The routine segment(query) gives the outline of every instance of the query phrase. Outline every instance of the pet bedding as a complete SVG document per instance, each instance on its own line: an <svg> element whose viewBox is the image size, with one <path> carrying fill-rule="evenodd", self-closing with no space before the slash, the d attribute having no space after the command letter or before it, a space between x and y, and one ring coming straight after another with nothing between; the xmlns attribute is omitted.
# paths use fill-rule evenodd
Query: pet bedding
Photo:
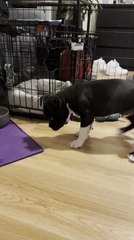
<svg viewBox="0 0 134 240"><path fill-rule="evenodd" d="M17 110L22 110L27 113L28 109L31 109L31 112L36 113L42 112L43 107L40 103L40 97L46 94L51 93L55 93L71 85L70 81L64 82L58 80L42 79L31 79L15 86L8 90L8 92L9 102L10 106L16 107L19 109Z"/></svg>

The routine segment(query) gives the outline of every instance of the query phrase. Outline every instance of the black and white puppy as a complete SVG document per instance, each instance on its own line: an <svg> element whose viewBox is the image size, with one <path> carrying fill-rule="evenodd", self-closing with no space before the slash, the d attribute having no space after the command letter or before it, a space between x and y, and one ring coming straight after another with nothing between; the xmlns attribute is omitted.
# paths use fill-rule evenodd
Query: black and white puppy
<svg viewBox="0 0 134 240"><path fill-rule="evenodd" d="M121 128L121 132L125 132L132 129L134 126L134 81L128 80L113 79L104 80L88 81L85 80L77 82L73 85L53 95L49 95L46 97L44 97L43 105L44 113L49 122L49 126L54 130L59 130L67 121L71 112L73 112L80 116L80 128L77 139L70 143L71 148L78 148L82 147L84 143L88 136L90 129L95 117L99 116L103 116L110 115L115 113L119 113L125 116L131 123L128 127ZM134 152L129 153L128 157L130 161L134 161Z"/></svg>

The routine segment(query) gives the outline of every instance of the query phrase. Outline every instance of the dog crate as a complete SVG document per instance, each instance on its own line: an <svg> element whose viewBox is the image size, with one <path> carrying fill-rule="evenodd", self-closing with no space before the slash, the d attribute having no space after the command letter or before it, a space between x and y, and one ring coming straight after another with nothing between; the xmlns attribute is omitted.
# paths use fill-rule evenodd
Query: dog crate
<svg viewBox="0 0 134 240"><path fill-rule="evenodd" d="M34 114L42 115L43 111L42 101L40 101L42 96L54 93L67 87L84 78L91 78L91 68L95 46L95 35L86 30L81 29L71 22L67 22L61 18L57 20L57 5L47 6L38 6L23 8L20 5L19 8L8 8L9 12L9 17L6 19L0 18L0 63L1 67L0 72L0 97L2 106L8 104L10 111L19 113Z"/></svg>

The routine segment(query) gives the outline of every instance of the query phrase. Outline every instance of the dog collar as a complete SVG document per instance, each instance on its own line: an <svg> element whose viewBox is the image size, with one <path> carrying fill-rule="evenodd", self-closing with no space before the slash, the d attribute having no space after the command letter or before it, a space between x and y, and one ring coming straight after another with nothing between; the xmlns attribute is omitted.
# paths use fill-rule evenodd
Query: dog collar
<svg viewBox="0 0 134 240"><path fill-rule="evenodd" d="M68 123L72 115L73 115L73 111L69 108L69 104L67 102L67 107L69 111L69 112L68 116L66 120L66 125Z"/></svg>
<svg viewBox="0 0 134 240"><path fill-rule="evenodd" d="M70 119L72 114L70 112L66 120L66 123L68 123Z"/></svg>

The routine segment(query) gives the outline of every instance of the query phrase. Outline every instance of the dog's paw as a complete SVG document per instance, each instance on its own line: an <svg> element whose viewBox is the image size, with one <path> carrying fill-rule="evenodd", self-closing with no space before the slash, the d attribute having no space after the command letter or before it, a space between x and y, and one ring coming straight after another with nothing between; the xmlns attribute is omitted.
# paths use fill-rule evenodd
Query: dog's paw
<svg viewBox="0 0 134 240"><path fill-rule="evenodd" d="M79 137L79 131L77 131L76 133L75 131L75 136L78 137ZM89 136L89 134L87 138L88 140Z"/></svg>
<svg viewBox="0 0 134 240"><path fill-rule="evenodd" d="M126 132L124 128L118 128L117 131L118 134L121 135L122 135Z"/></svg>
<svg viewBox="0 0 134 240"><path fill-rule="evenodd" d="M122 127L124 128L119 128L118 130L119 134L122 134L126 132L126 130L127 132L126 127Z"/></svg>
<svg viewBox="0 0 134 240"><path fill-rule="evenodd" d="M80 148L83 146L83 143L77 140L73 140L75 141L70 142L70 147L75 149Z"/></svg>
<svg viewBox="0 0 134 240"><path fill-rule="evenodd" d="M134 163L134 152L132 152L128 154L128 158L130 162Z"/></svg>
<svg viewBox="0 0 134 240"><path fill-rule="evenodd" d="M76 133L75 131L75 136L79 137L79 131L77 131Z"/></svg>
<svg viewBox="0 0 134 240"><path fill-rule="evenodd" d="M120 128L117 129L117 134L120 134L118 135L123 134L122 129Z"/></svg>

